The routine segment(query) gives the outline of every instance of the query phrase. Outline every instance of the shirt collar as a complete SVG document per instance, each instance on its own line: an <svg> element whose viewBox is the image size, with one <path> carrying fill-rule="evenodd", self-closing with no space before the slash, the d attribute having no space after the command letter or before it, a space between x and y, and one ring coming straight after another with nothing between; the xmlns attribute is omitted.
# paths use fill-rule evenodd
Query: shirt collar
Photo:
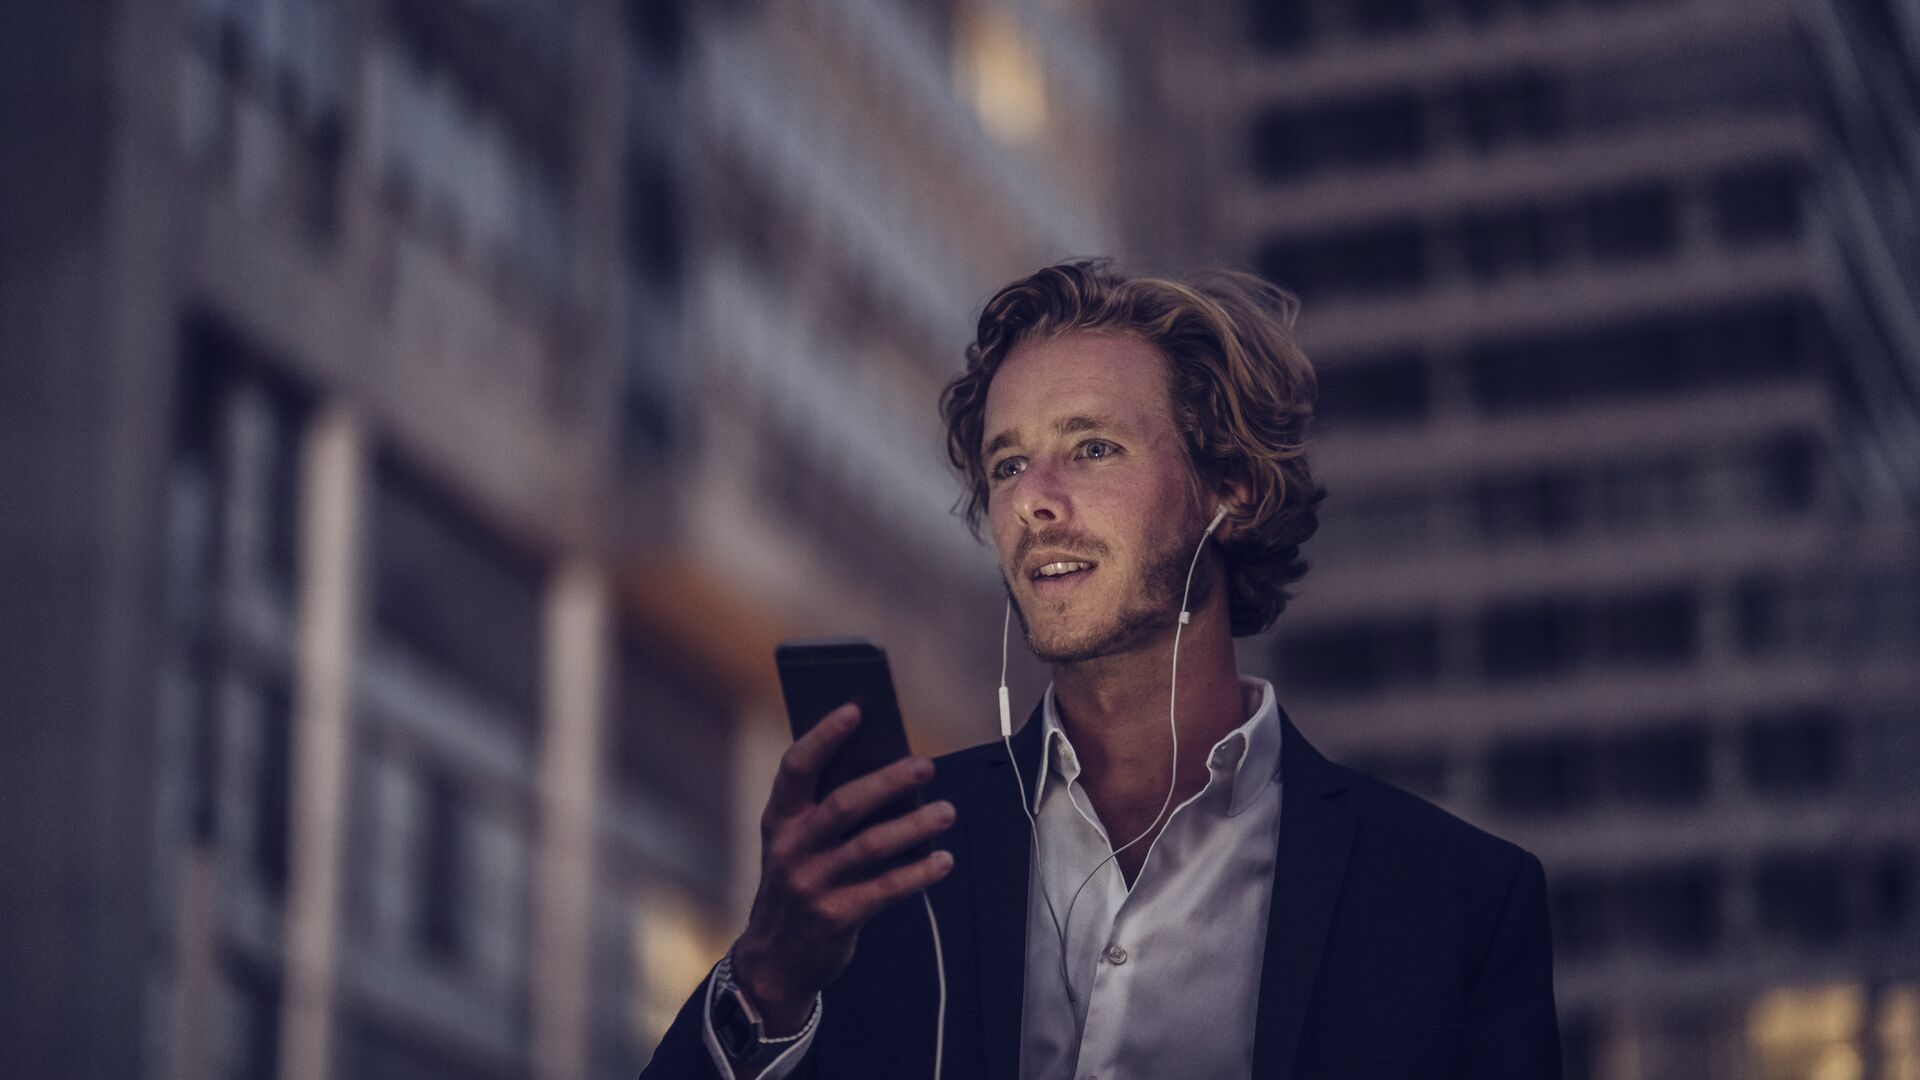
<svg viewBox="0 0 1920 1080"><path fill-rule="evenodd" d="M1248 719L1213 745L1209 753L1210 783L1218 782L1223 775L1231 778L1232 788L1229 817L1242 812L1279 773L1282 735L1273 687L1267 680L1242 675L1239 680L1243 702L1256 702ZM1055 773L1069 786L1082 770L1070 741L1059 720L1053 686L1050 682L1043 698L1041 764L1033 795L1033 812L1038 814L1050 776Z"/></svg>

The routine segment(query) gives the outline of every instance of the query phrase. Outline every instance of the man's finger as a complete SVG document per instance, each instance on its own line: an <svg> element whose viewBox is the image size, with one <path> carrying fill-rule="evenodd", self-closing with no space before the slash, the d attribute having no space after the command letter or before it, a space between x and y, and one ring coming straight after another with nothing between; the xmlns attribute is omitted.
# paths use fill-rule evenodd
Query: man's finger
<svg viewBox="0 0 1920 1080"><path fill-rule="evenodd" d="M898 760L839 786L821 802L816 812L805 822L802 847L814 849L837 845L854 827L862 824L885 805L929 780L934 773L933 763L925 757L910 756Z"/></svg>
<svg viewBox="0 0 1920 1080"><path fill-rule="evenodd" d="M946 876L953 866L953 855L945 850L937 850L923 858L863 882L848 885L827 900L828 905L836 908L844 906L847 918L857 925L863 923L886 906L903 897L919 892Z"/></svg>
<svg viewBox="0 0 1920 1080"><path fill-rule="evenodd" d="M871 864L894 855L932 837L950 826L955 819L955 809L949 801L941 800L868 828L837 847L823 854L817 871L827 882L855 875Z"/></svg>
<svg viewBox="0 0 1920 1080"><path fill-rule="evenodd" d="M859 723L859 708L850 702L831 712L789 747L782 757L767 807L769 816L783 817L798 813L812 804L820 771Z"/></svg>

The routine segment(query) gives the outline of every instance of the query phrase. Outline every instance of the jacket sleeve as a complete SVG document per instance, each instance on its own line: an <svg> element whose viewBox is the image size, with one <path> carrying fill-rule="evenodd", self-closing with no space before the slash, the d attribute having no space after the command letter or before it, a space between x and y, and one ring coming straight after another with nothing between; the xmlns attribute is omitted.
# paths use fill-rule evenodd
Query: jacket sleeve
<svg viewBox="0 0 1920 1080"><path fill-rule="evenodd" d="M716 971L710 971L683 1006L659 1043L649 1063L641 1073L640 1080L736 1080L712 1036L711 1018L707 1006ZM761 1073L761 1080L813 1080L810 1050L814 1033L810 1030L807 1036Z"/></svg>
<svg viewBox="0 0 1920 1080"><path fill-rule="evenodd" d="M1552 979L1551 944L1544 870L1537 857L1525 852L1509 886L1501 915L1469 992L1463 1033L1465 1054L1460 1075L1481 1080L1561 1080L1562 1064Z"/></svg>

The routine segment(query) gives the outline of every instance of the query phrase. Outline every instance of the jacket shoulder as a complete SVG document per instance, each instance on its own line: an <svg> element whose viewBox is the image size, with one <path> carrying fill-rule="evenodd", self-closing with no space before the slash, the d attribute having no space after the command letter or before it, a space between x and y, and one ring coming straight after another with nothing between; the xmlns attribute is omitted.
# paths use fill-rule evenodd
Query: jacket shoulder
<svg viewBox="0 0 1920 1080"><path fill-rule="evenodd" d="M1327 768L1347 785L1340 801L1355 815L1372 826L1369 831L1395 848L1428 853L1431 857L1464 862L1463 869L1502 873L1508 878L1527 862L1539 863L1537 857L1516 843L1496 835L1411 792L1348 767L1328 761Z"/></svg>

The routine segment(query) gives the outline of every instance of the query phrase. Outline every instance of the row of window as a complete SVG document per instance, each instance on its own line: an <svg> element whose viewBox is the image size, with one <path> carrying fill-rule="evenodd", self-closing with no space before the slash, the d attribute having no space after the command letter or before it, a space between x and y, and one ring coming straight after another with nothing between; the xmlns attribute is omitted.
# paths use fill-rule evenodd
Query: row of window
<svg viewBox="0 0 1920 1080"><path fill-rule="evenodd" d="M1475 653L1475 675L1489 684L1515 683L1569 675L1584 669L1678 666L1694 659L1700 651L1703 598L1698 588L1675 584L1610 595L1556 594L1490 603L1466 624ZM1397 686L1433 685L1441 679L1442 623L1436 615L1325 625L1281 637L1276 653L1279 670L1294 690L1315 695L1354 696Z"/></svg>
<svg viewBox="0 0 1920 1080"><path fill-rule="evenodd" d="M1320 549L1336 562L1411 550L1427 551L1474 542L1561 542L1580 537L1638 534L1661 528L1684 528L1712 523L1798 516L1812 510L1819 496L1820 445L1810 432L1787 432L1753 443L1715 451L1587 460L1481 474L1459 483L1378 490L1335 502L1324 513Z"/></svg>
<svg viewBox="0 0 1920 1080"><path fill-rule="evenodd" d="M1802 54L1789 37L1777 33L1603 60L1579 69L1523 65L1470 73L1433 85L1392 84L1317 101L1267 105L1250 118L1246 139L1247 167L1256 180L1277 185L1342 172L1415 167L1430 158L1451 153L1490 154L1514 147L1547 145L1677 120L1775 114L1795 108L1805 99L1806 78Z"/></svg>
<svg viewBox="0 0 1920 1080"><path fill-rule="evenodd" d="M1787 293L1742 302L1477 339L1446 355L1409 347L1321 366L1316 414L1321 424L1341 428L1417 423L1431 418L1436 406L1436 380L1461 371L1466 399L1478 415L1493 416L1666 396L1719 387L1747 387L1802 375L1817 368L1832 351L1825 320L1808 296Z"/></svg>
<svg viewBox="0 0 1920 1080"><path fill-rule="evenodd" d="M1730 943L1774 942L1802 946L1834 945L1852 938L1877 938L1909 933L1916 924L1916 890L1920 885L1913 852L1903 847L1887 846L1868 850L1767 853L1736 867L1710 857L1612 872L1564 870L1549 874L1549 905L1557 955L1571 959L1593 958L1616 949L1645 949L1679 955L1699 954ZM1735 902L1750 912L1750 924L1735 925Z"/></svg>
<svg viewBox="0 0 1920 1080"><path fill-rule="evenodd" d="M1538 817L1581 815L1609 807L1683 808L1701 806L1712 797L1719 735L1705 717L1685 716L1639 725L1627 731L1563 731L1496 739L1477 757L1486 807L1503 815ZM1831 707L1813 705L1747 715L1732 730L1729 762L1744 790L1766 798L1799 798L1832 792L1850 778L1849 724ZM1455 794L1460 770L1468 765L1436 747L1364 750L1348 759L1355 769L1434 800L1443 801Z"/></svg>
<svg viewBox="0 0 1920 1080"><path fill-rule="evenodd" d="M1415 34L1452 23L1476 28L1519 17L1551 15L1562 10L1604 10L1666 4L1673 0L1249 0L1247 11L1249 36L1256 47L1274 51L1299 51L1321 40L1346 37L1385 38Z"/></svg>
<svg viewBox="0 0 1920 1080"><path fill-rule="evenodd" d="M1857 568L1845 574L1810 572L1786 578L1755 574L1737 581L1733 596L1737 647L1748 655L1765 655L1820 643L1858 657L1892 652L1909 655L1920 647L1920 584L1906 568Z"/></svg>
<svg viewBox="0 0 1920 1080"><path fill-rule="evenodd" d="M1697 192L1672 181L1643 181L1568 198L1530 198L1502 205L1472 208L1437 219L1403 217L1317 233L1276 235L1262 242L1252 255L1256 269L1313 302L1333 298L1401 295L1431 288L1456 275L1483 285L1511 278L1547 276L1580 265L1608 265L1669 258L1681 247L1691 202L1700 202L1715 240L1731 249L1796 237L1802 225L1803 165L1786 159L1748 163L1713 174Z"/></svg>
<svg viewBox="0 0 1920 1080"><path fill-rule="evenodd" d="M1611 594L1564 592L1494 602L1457 621L1430 614L1318 624L1281 632L1275 649L1276 666L1292 690L1316 696L1356 697L1391 689L1431 686L1442 681L1443 637L1463 636L1462 651L1470 655L1470 677L1489 685L1519 684L1604 669L1676 668L1699 658L1704 624L1713 597L1699 584L1672 583ZM1741 652L1754 657L1797 648L1844 649L1854 654L1908 650L1920 642L1920 582L1910 570L1885 570L1845 578L1837 574L1748 575L1733 586L1730 606L1732 639Z"/></svg>

